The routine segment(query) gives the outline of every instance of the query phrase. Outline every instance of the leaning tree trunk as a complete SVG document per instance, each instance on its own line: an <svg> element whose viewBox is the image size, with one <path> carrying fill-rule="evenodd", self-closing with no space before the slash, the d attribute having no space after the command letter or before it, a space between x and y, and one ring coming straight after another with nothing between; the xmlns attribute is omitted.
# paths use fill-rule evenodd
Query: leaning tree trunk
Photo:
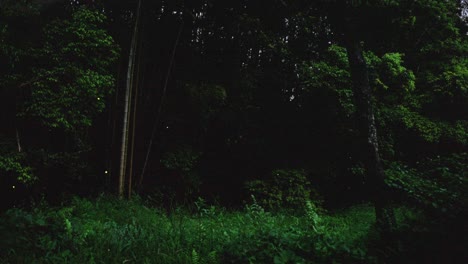
<svg viewBox="0 0 468 264"><path fill-rule="evenodd" d="M169 63L168 67L167 72L162 90L161 98L157 110L154 121L150 139L144 162L140 176L138 184L138 188L141 189L142 187L145 173L148 163L152 148L152 147L159 124L165 99L170 76L171 76L171 72L174 62L177 48L183 29L184 25L184 21L182 20L174 43Z"/></svg>
<svg viewBox="0 0 468 264"><path fill-rule="evenodd" d="M130 126L130 120L131 114L129 110L131 109L131 98L133 90L134 83L135 67L135 60L137 48L138 34L139 26L139 22L141 7L141 0L139 0L138 3L134 27L132 35L132 39L130 48L128 65L127 72L127 77L125 93L124 110L123 117L122 140L121 148L120 167L119 174L118 191L119 197L123 197L125 189L125 181L127 169L127 163L128 149L129 139L128 141Z"/></svg>
<svg viewBox="0 0 468 264"><path fill-rule="evenodd" d="M381 231L383 236L391 234L395 226L395 219L393 209L390 204L389 194L385 182L385 173L383 169L379 153L377 132L372 101L372 91L369 82L368 72L360 41L352 36L354 34L348 32L346 45L352 80L359 126L360 131L363 133L361 139L365 158L365 162L368 175L371 192L375 208L377 224Z"/></svg>

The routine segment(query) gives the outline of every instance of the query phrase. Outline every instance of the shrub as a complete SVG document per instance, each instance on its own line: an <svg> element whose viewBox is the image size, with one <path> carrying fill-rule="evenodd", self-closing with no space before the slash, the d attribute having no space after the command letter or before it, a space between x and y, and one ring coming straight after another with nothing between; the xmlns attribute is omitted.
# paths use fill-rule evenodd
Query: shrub
<svg viewBox="0 0 468 264"><path fill-rule="evenodd" d="M451 218L455 218L467 210L466 205L468 201L464 193L468 185L466 174L466 165L468 160L468 156L465 152L461 154L454 154L444 157L439 156L432 158L428 158L417 163L415 167L410 167L401 163L396 162L390 163L386 172L388 176L388 184L395 189L400 190L408 197L409 197L420 207L424 208L428 211L442 215L444 219Z"/></svg>
<svg viewBox="0 0 468 264"><path fill-rule="evenodd" d="M258 204L267 209L292 208L292 209L303 208L307 201L312 200L316 202L320 202L320 198L316 190L312 188L310 183L304 170L286 170L278 169L273 171L272 170L271 178L266 180L255 180L246 183L246 187L249 194L254 196L257 200Z"/></svg>
<svg viewBox="0 0 468 264"><path fill-rule="evenodd" d="M182 202L192 201L195 199L199 192L201 184L201 180L195 170L200 158L201 154L188 145L183 145L175 148L164 153L160 163L167 169L172 181L168 184L166 183L164 187L159 189L158 191L165 196L170 196L176 194L178 202L184 201Z"/></svg>

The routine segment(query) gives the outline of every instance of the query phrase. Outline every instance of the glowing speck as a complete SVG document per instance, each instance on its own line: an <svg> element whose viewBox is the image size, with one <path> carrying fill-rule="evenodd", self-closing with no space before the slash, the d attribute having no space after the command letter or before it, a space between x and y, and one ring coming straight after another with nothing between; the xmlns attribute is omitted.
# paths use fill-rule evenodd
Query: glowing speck
<svg viewBox="0 0 468 264"><path fill-rule="evenodd" d="M103 172L106 174L108 174L108 171L106 170Z"/></svg>
<svg viewBox="0 0 468 264"><path fill-rule="evenodd" d="M17 187L14 185L13 184L12 189L15 189Z"/></svg>

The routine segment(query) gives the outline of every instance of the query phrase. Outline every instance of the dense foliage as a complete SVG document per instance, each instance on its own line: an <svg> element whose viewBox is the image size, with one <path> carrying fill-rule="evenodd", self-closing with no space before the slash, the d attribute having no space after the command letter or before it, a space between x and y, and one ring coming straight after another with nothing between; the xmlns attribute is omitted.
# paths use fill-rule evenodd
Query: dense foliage
<svg viewBox="0 0 468 264"><path fill-rule="evenodd" d="M100 197L96 201L74 198L70 203L54 209L42 203L31 212L18 209L9 210L2 218L0 225L2 233L1 247L6 249L0 253L0 261L8 263L26 262L67 263L110 263L130 261L141 263L317 263L375 263L378 253L376 247L368 245L374 243L377 238L373 225L374 217L372 207L366 205L356 206L344 211L331 215L317 212L317 208L309 203L298 216L279 213L274 214L267 212L258 204L249 204L242 211L232 212L207 204L201 198L188 210L177 208L168 213L151 207L145 206L138 200L128 202L107 197ZM399 208L397 214L401 224L399 228L403 233L408 231L407 225L413 223L419 214L405 208ZM385 258L391 259L396 257L392 249L387 249ZM405 250L422 250L405 244ZM128 212L132 212L132 216L128 217Z"/></svg>
<svg viewBox="0 0 468 264"><path fill-rule="evenodd" d="M165 263L310 263L426 262L430 260L446 264L450 255L454 262L464 259L460 250L467 206L468 128L468 5L466 0L338 1L274 0L270 1L206 0L175 1L161 0L20 0L0 0L0 190L5 197L0 204L0 257L7 262L126 262L153 263L155 254ZM100 198L94 202L87 199L103 193L128 197L138 194L137 202ZM436 248L440 250L441 259L426 252ZM37 205L42 199L51 205ZM375 206L375 215L367 204ZM389 228L381 223L385 217Z"/></svg>
<svg viewBox="0 0 468 264"><path fill-rule="evenodd" d="M52 190L48 182L57 180L54 176L50 176L52 169L67 175L60 176L74 181L83 177L88 165L81 160L93 147L89 145L88 131L97 115L103 112L115 84L114 64L118 56L118 49L113 39L103 27L106 19L105 15L96 11L80 7L61 10L66 13L44 16L50 10L42 10L32 3L24 10L20 4L14 5L8 2L4 2L1 9L2 25L1 57L3 66L0 79L2 98L2 111L5 112L0 140L3 146L0 152L0 171L6 173L2 180L4 191L18 185L35 183ZM10 138L16 135L16 140Z"/></svg>

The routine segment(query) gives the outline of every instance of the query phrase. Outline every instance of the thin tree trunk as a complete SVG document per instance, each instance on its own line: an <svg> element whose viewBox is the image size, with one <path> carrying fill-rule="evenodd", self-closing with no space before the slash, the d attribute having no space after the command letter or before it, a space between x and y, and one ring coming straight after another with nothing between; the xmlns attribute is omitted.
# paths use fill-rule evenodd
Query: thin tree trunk
<svg viewBox="0 0 468 264"><path fill-rule="evenodd" d="M353 91L357 108L359 128L364 134L362 139L363 149L365 153L365 160L372 196L374 201L377 223L381 231L384 236L391 234L395 226L395 219L393 209L390 204L389 194L385 182L385 173L383 169L379 153L377 130L375 122L374 111L372 101L372 91L369 82L368 72L360 41L352 36L353 33L348 32L347 41L347 49L348 59L350 66L353 85Z"/></svg>
<svg viewBox="0 0 468 264"><path fill-rule="evenodd" d="M138 99L138 94L140 78L140 69L142 52L141 51L141 40L138 47L139 52L137 61L136 65L135 76L133 76L137 79L133 82L135 86L135 91L133 97L133 112L132 123L131 142L131 146L129 163L128 180L128 189L127 198L130 199L132 194L133 180L133 166L135 147L135 134L137 123L137 118L136 120L137 115Z"/></svg>
<svg viewBox="0 0 468 264"><path fill-rule="evenodd" d="M164 84L162 91L161 99L157 111L152 130L150 140L147 151L145 156L145 160L143 165L138 184L138 187L141 188L143 183L144 176L147 166L151 152L151 150L156 132L158 127L164 101L171 72L173 63L175 59L175 56L180 37L182 32L184 23L182 21L179 27L179 29L173 48Z"/></svg>
<svg viewBox="0 0 468 264"><path fill-rule="evenodd" d="M20 153L22 152L22 148L21 145L19 132L17 127L15 127L16 135L16 139L18 151Z"/></svg>
<svg viewBox="0 0 468 264"><path fill-rule="evenodd" d="M131 97L133 89L133 85L135 62L135 56L137 44L138 36L138 30L140 13L141 5L141 0L138 0L137 13L133 33L130 49L129 55L129 59L127 73L127 78L125 94L125 100L123 117L122 141L121 148L120 167L119 176L118 193L119 197L123 197L124 193L125 186L125 182L127 167L128 141L130 121L130 117L131 115L130 111Z"/></svg>

